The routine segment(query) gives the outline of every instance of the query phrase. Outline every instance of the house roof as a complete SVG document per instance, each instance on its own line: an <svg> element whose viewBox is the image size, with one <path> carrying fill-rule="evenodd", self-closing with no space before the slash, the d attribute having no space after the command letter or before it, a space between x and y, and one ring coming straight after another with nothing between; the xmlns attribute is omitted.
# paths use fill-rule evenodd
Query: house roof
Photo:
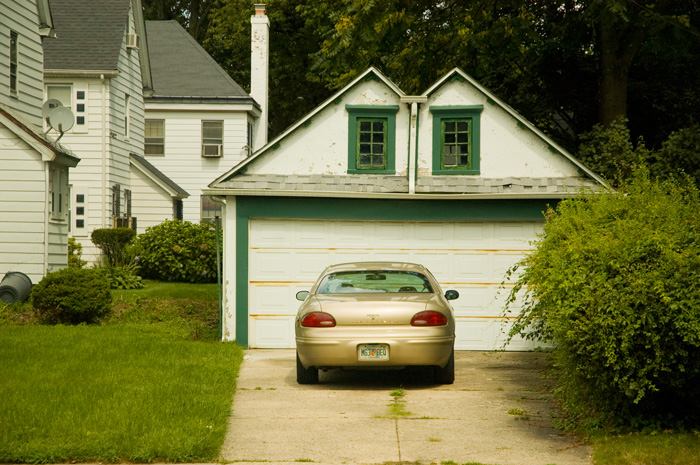
<svg viewBox="0 0 700 465"><path fill-rule="evenodd" d="M405 176L370 176L368 180L357 174L350 176L326 175L291 175L247 174L247 167L270 151L276 150L284 139L299 128L308 125L315 116L329 106L338 102L348 90L366 79L376 79L384 83L406 103L427 101L428 97L444 84L455 78L468 82L486 97L488 102L502 109L546 143L550 150L566 158L579 169L580 176L561 178L516 177L502 178L485 178L478 176L455 176L437 175L417 177L415 193L407 195L413 198L423 197L429 198L439 194L448 197L460 198L464 197L503 198L564 197L577 194L584 188L598 190L608 185L605 181L502 101L459 68L451 70L422 94L417 96L408 96L390 80L375 68L371 67L269 143L209 184L210 194L253 195L277 195L283 191L285 195L306 196L318 194L346 197L350 195L357 197L377 195L406 197L408 182Z"/></svg>
<svg viewBox="0 0 700 465"><path fill-rule="evenodd" d="M153 97L214 97L243 98L250 99L250 97L190 35L177 21L146 21L146 26L154 91ZM174 72L173 64L178 64L177 72Z"/></svg>
<svg viewBox="0 0 700 465"><path fill-rule="evenodd" d="M130 153L130 161L138 166L146 175L172 195L174 197L180 199L189 197L189 193L182 188L154 166L143 157L134 153Z"/></svg>
<svg viewBox="0 0 700 465"><path fill-rule="evenodd" d="M212 182L208 187L214 187L218 184L228 180L264 154L269 148L276 148L280 141L302 126L306 126L315 116L342 96L346 92L360 82L370 77L374 77L383 82L401 97L405 96L402 90L374 67L370 67L345 87L334 94L305 116L292 125L274 139L262 147L251 156L245 159L230 170Z"/></svg>
<svg viewBox="0 0 700 465"><path fill-rule="evenodd" d="M65 166L74 167L79 163L80 159L67 148L45 135L41 129L23 118L17 113L7 106L0 104L0 124L4 125L40 153L44 161L49 161L58 163Z"/></svg>
<svg viewBox="0 0 700 465"><path fill-rule="evenodd" d="M50 0L50 8L57 39L44 41L44 70L116 70L120 51L126 29L130 0Z"/></svg>

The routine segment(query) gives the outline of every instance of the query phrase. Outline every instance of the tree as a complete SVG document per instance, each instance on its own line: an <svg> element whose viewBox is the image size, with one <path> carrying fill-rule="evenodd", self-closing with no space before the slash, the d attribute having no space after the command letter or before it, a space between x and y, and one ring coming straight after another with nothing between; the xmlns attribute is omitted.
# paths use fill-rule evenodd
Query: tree
<svg viewBox="0 0 700 465"><path fill-rule="evenodd" d="M311 3L301 0L268 0L266 13L271 21L270 38L269 102L270 128L270 137L274 137L329 97L332 91L307 78L307 72L312 62L311 54L317 50L322 38L333 26L326 12L336 10L342 0L327 0ZM210 37L204 41L204 47L212 56L240 85L249 90L250 76L250 17L254 12L251 1L241 0L221 0L211 14Z"/></svg>
<svg viewBox="0 0 700 465"><path fill-rule="evenodd" d="M209 25L209 14L216 0L143 0L144 14L145 19L150 20L175 20L182 24L192 37L200 43L206 38Z"/></svg>

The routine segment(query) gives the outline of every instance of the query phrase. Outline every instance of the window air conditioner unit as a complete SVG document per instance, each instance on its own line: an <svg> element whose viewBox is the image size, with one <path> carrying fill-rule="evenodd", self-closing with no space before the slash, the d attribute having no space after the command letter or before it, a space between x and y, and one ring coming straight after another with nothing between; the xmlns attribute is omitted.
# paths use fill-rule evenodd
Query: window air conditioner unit
<svg viewBox="0 0 700 465"><path fill-rule="evenodd" d="M139 38L138 34L134 33L131 33L127 34L127 48L129 48L133 49L138 48L139 44Z"/></svg>
<svg viewBox="0 0 700 465"><path fill-rule="evenodd" d="M223 146L220 144L202 144L202 157L221 157L223 152Z"/></svg>
<svg viewBox="0 0 700 465"><path fill-rule="evenodd" d="M136 230L137 226L137 217L113 217L113 228L130 228Z"/></svg>

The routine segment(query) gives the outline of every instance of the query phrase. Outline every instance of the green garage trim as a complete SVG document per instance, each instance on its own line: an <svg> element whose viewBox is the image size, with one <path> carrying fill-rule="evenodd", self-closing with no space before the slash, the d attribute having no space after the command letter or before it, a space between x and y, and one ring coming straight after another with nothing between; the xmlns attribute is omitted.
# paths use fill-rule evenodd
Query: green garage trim
<svg viewBox="0 0 700 465"><path fill-rule="evenodd" d="M505 221L543 221L546 207L558 203L558 199L462 200L391 200L273 197L260 197L242 196L236 198L236 341L246 348L248 344L248 314L249 232L250 220L258 218L273 219L314 219L357 220L463 222Z"/></svg>

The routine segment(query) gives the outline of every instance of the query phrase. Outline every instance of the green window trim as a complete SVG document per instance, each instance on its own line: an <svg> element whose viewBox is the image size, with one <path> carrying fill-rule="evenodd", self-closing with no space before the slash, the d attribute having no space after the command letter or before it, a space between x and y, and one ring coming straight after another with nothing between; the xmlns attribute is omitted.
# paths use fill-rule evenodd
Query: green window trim
<svg viewBox="0 0 700 465"><path fill-rule="evenodd" d="M399 105L345 105L348 113L348 164L347 173L352 174L395 174L395 149L396 127L396 114L399 109ZM378 163L378 154L382 157L383 163Z"/></svg>
<svg viewBox="0 0 700 465"><path fill-rule="evenodd" d="M433 106L429 108L433 116L433 156L432 175L480 175L480 115L483 110L482 104L472 106ZM462 158L468 153L468 161ZM463 125L467 125L466 132ZM450 123L456 123L453 127Z"/></svg>

